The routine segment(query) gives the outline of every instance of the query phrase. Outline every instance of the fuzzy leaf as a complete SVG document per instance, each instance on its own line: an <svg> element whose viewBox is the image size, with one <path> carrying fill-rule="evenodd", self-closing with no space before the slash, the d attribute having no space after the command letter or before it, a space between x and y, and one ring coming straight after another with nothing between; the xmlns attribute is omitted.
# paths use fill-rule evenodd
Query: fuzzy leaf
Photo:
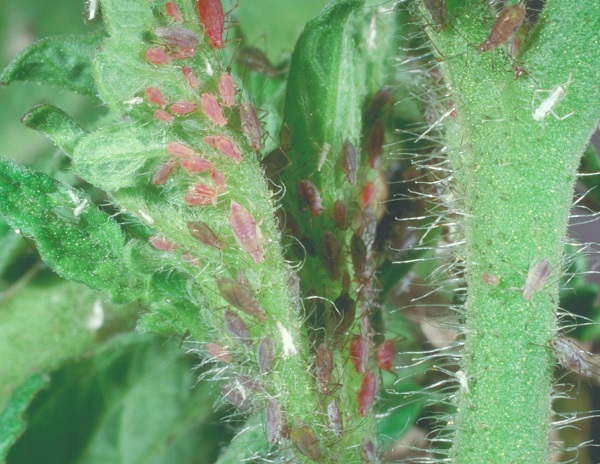
<svg viewBox="0 0 600 464"><path fill-rule="evenodd" d="M67 155L72 156L76 145L86 133L82 126L62 110L51 105L44 104L35 107L23 116L21 120L23 124L27 127L37 130L45 135L64 151Z"/></svg>
<svg viewBox="0 0 600 464"><path fill-rule="evenodd" d="M54 85L93 97L97 97L97 91L91 69L91 60L96 50L105 36L104 33L97 32L84 36L61 36L42 39L18 55L9 65L0 76L0 84L7 85L15 81L24 81Z"/></svg>
<svg viewBox="0 0 600 464"><path fill-rule="evenodd" d="M43 259L61 275L72 280L109 293L114 301L124 301L134 298L137 292L131 286L130 275L123 263L124 240L118 225L109 215L98 210L95 206L82 204L90 201L84 193L52 179L43 174L23 168L7 160L0 160L0 211L14 228L19 229L22 233L35 239Z"/></svg>

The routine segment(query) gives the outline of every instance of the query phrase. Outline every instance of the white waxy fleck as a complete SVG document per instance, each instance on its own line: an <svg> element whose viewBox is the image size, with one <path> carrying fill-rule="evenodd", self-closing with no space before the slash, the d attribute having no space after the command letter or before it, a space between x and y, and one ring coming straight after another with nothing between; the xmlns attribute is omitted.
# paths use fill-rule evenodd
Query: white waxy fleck
<svg viewBox="0 0 600 464"><path fill-rule="evenodd" d="M543 259L531 267L528 272L524 286L521 289L521 294L525 300L529 300L533 297L534 293L538 292L543 289L552 272L552 267L548 260Z"/></svg>
<svg viewBox="0 0 600 464"><path fill-rule="evenodd" d="M73 215L76 217L80 216L83 211L88 204L88 200L86 199L85 199L73 209Z"/></svg>
<svg viewBox="0 0 600 464"><path fill-rule="evenodd" d="M206 71L208 75L208 76L212 76L214 73L214 71L209 61L207 60L205 60L206 66Z"/></svg>
<svg viewBox="0 0 600 464"><path fill-rule="evenodd" d="M295 355L298 353L293 341L292 337L288 330L283 326L281 322L276 321L276 325L279 332L282 340L283 350L283 357L290 357Z"/></svg>
<svg viewBox="0 0 600 464"><path fill-rule="evenodd" d="M154 220L150 215L143 210L138 210L139 215L150 225L153 225L155 221Z"/></svg>
<svg viewBox="0 0 600 464"><path fill-rule="evenodd" d="M102 305L100 300L96 300L93 305L91 314L87 320L85 325L87 329L94 332L101 328L103 324L104 320L104 309Z"/></svg>
<svg viewBox="0 0 600 464"><path fill-rule="evenodd" d="M322 147L319 155L319 159L317 167L317 171L319 171L320 172L325 162L328 153L329 153L331 146L329 143L324 143Z"/></svg>

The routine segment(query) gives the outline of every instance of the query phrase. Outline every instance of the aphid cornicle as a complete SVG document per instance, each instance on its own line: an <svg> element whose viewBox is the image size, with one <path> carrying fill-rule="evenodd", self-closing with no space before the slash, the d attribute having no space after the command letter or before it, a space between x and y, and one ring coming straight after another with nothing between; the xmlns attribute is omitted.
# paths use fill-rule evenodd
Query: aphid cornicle
<svg viewBox="0 0 600 464"><path fill-rule="evenodd" d="M525 18L526 10L524 5L520 3L518 4L510 5L504 8L497 17L490 33L485 41L478 47L481 52L486 52L493 49L506 42L517 30L521 25Z"/></svg>
<svg viewBox="0 0 600 464"><path fill-rule="evenodd" d="M196 5L199 17L204 27L205 34L208 38L211 45L215 48L224 48L223 39L222 37L224 32L224 12L221 0L196 0Z"/></svg>
<svg viewBox="0 0 600 464"><path fill-rule="evenodd" d="M548 279L552 273L552 267L548 260L544 259L529 268L525 283L521 290L522 297L526 300L530 300L533 296L536 293L543 289Z"/></svg>

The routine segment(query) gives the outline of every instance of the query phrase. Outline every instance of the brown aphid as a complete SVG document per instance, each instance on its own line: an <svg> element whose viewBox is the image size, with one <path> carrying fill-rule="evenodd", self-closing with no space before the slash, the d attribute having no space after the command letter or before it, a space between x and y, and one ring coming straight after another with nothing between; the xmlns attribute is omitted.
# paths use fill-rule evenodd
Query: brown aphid
<svg viewBox="0 0 600 464"><path fill-rule="evenodd" d="M244 102L239 109L240 111L241 127L243 133L251 147L254 151L258 151L263 148L262 137L262 129L257 112L254 106L248 102Z"/></svg>
<svg viewBox="0 0 600 464"><path fill-rule="evenodd" d="M373 97L370 102L365 112L365 120L369 123L376 120L379 116L382 110L391 100L393 95L394 89L392 86L386 85L379 90Z"/></svg>
<svg viewBox="0 0 600 464"><path fill-rule="evenodd" d="M350 246L351 257L354 271L354 277L357 282L363 282L366 276L367 248L362 238L358 234L354 233L351 239Z"/></svg>
<svg viewBox="0 0 600 464"><path fill-rule="evenodd" d="M277 76L282 73L270 63L267 57L260 49L252 47L248 47L241 50L238 54L236 61L241 65L257 73L265 75L272 78Z"/></svg>
<svg viewBox="0 0 600 464"><path fill-rule="evenodd" d="M251 256L255 263L262 263L265 259L265 252L263 246L264 238L253 216L244 208L233 200L231 200L229 220L237 240L241 248Z"/></svg>
<svg viewBox="0 0 600 464"><path fill-rule="evenodd" d="M333 207L333 218L337 228L340 230L345 230L347 227L347 208L344 202L340 200L335 200Z"/></svg>
<svg viewBox="0 0 600 464"><path fill-rule="evenodd" d="M269 443L273 444L277 442L281 439L285 425L285 419L279 403L273 399L267 400L266 413L266 422L267 436Z"/></svg>
<svg viewBox="0 0 600 464"><path fill-rule="evenodd" d="M266 313L260 304L255 298L252 291L248 286L244 285L237 281L228 277L215 277L216 281L221 297L231 305L245 313L253 317L260 323L264 323L266 319Z"/></svg>
<svg viewBox="0 0 600 464"><path fill-rule="evenodd" d="M343 421L339 406L336 400L332 400L329 404L327 408L328 419L330 427L334 434L338 436L342 435L343 431Z"/></svg>
<svg viewBox="0 0 600 464"><path fill-rule="evenodd" d="M154 30L154 34L163 42L170 45L186 49L194 48L198 46L199 42L198 36L192 31L182 27L176 26L170 26L166 27L160 27Z"/></svg>
<svg viewBox="0 0 600 464"><path fill-rule="evenodd" d="M320 446L319 440L313 429L304 424L300 423L300 425L294 427L291 432L291 439L294 444L300 453L312 460L316 462L321 462L323 459L323 455Z"/></svg>
<svg viewBox="0 0 600 464"><path fill-rule="evenodd" d="M524 286L521 289L521 294L525 300L529 300L533 297L534 293L538 292L543 289L552 272L552 267L548 260L544 259L529 268Z"/></svg>
<svg viewBox="0 0 600 464"><path fill-rule="evenodd" d="M287 168L290 162L288 157L285 152L281 147L278 147L273 150L263 157L260 163L264 170L265 174L268 178L273 180L277 178L281 172Z"/></svg>
<svg viewBox="0 0 600 464"><path fill-rule="evenodd" d="M342 262L342 249L337 239L333 233L329 232L324 232L321 238L321 257L329 276L333 280L337 280L341 277L340 273L340 269Z"/></svg>
<svg viewBox="0 0 600 464"><path fill-rule="evenodd" d="M493 275L486 273L482 273L482 281L487 284L491 286L496 287L498 286L500 282L500 278L494 275Z"/></svg>
<svg viewBox="0 0 600 464"><path fill-rule="evenodd" d="M195 239L208 246L214 247L219 250L223 250L226 246L226 244L220 240L217 236L205 222L197 221L193 222L189 220L186 224L191 235Z"/></svg>
<svg viewBox="0 0 600 464"><path fill-rule="evenodd" d="M524 5L520 3L507 6L500 13L496 19L491 31L487 38L478 48L482 52L486 52L493 49L506 42L517 30L523 23L526 13L526 9Z"/></svg>
<svg viewBox="0 0 600 464"><path fill-rule="evenodd" d="M272 366L274 361L275 355L275 348L273 340L269 336L263 337L258 346L257 353L257 361L259 368L260 372L263 374L270 372Z"/></svg>
<svg viewBox="0 0 600 464"><path fill-rule="evenodd" d="M568 338L562 337L555 337L551 342L554 349L555 355L559 363L565 368L583 377L592 377L593 375L588 362L585 358L585 352L572 341Z"/></svg>
<svg viewBox="0 0 600 464"><path fill-rule="evenodd" d="M383 154L383 146L385 142L384 136L385 137L383 124L379 121L375 121L371 126L367 140L366 148L369 159L369 164L371 168L376 169L379 167Z"/></svg>
<svg viewBox="0 0 600 464"><path fill-rule="evenodd" d="M356 301L349 296L348 292L344 292L333 302L337 311L336 325L334 331L335 334L344 335L350 327L354 321L356 312Z"/></svg>
<svg viewBox="0 0 600 464"><path fill-rule="evenodd" d="M169 161L161 166L157 172L154 175L151 182L155 185L160 185L164 183L170 176L174 170L177 166L177 163L173 161Z"/></svg>
<svg viewBox="0 0 600 464"><path fill-rule="evenodd" d="M443 30L447 29L446 28L445 18L446 16L446 0L424 0L425 5L427 9L431 15L433 22Z"/></svg>
<svg viewBox="0 0 600 464"><path fill-rule="evenodd" d="M316 187L311 181L307 180L301 180L298 185L299 193L301 197L308 205L310 211L313 216L320 216L323 211L322 199L320 193Z"/></svg>
<svg viewBox="0 0 600 464"><path fill-rule="evenodd" d="M246 375L238 375L238 377L229 382L221 386L221 391L224 397L224 400L235 406L242 411L247 411L253 407L253 399L256 395L255 394L262 391L263 389L259 381Z"/></svg>
<svg viewBox="0 0 600 464"><path fill-rule="evenodd" d="M246 324L243 319L231 310L227 309L224 314L225 325L230 334L235 338L242 344L247 348L250 349L252 345L252 339L248 328Z"/></svg>
<svg viewBox="0 0 600 464"><path fill-rule="evenodd" d="M346 139L343 144L342 149L341 165L342 169L346 176L346 178L351 185L355 184L357 179L358 163L358 154L354 145L350 141Z"/></svg>
<svg viewBox="0 0 600 464"><path fill-rule="evenodd" d="M315 371L317 386L320 392L324 393L328 393L330 380L334 365L333 356L331 352L327 347L325 343L321 343L317 350L315 358Z"/></svg>
<svg viewBox="0 0 600 464"><path fill-rule="evenodd" d="M227 351L225 347L219 344L210 342L206 344L205 348L208 353L216 359L225 363L230 363L233 361L233 357L231 353Z"/></svg>
<svg viewBox="0 0 600 464"><path fill-rule="evenodd" d="M361 449L361 455L365 463L369 464L373 464L377 463L377 454L375 445L373 441L369 438L364 438Z"/></svg>

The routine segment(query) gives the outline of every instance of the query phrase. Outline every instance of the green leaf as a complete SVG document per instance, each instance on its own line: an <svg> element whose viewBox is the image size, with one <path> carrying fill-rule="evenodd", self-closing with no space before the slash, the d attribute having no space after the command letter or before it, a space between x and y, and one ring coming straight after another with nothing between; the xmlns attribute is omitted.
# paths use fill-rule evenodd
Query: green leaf
<svg viewBox="0 0 600 464"><path fill-rule="evenodd" d="M105 36L103 32L96 32L83 36L61 36L42 39L37 42L17 56L3 72L0 76L0 84L7 85L15 81L23 81L47 84L61 87L93 97L97 97L97 90L91 70L91 60L96 50Z"/></svg>
<svg viewBox="0 0 600 464"><path fill-rule="evenodd" d="M0 416L0 460L4 462L10 448L22 434L26 427L26 423L25 414L28 407L35 397L40 391L48 386L49 378L46 374L35 374L27 379L27 381L17 390L13 394L9 400L7 405Z"/></svg>
<svg viewBox="0 0 600 464"><path fill-rule="evenodd" d="M19 166L8 160L0 160L0 211L14 228L35 239L43 259L62 276L108 293L114 301L126 301L134 298L137 293L130 275L123 263L124 239L118 225L115 220L89 203L89 198L82 192L60 183L43 174L35 172Z"/></svg>
<svg viewBox="0 0 600 464"><path fill-rule="evenodd" d="M52 105L43 104L35 107L23 116L21 121L25 126L36 130L44 134L66 153L67 155L72 156L76 145L86 134L86 132L81 125L62 110Z"/></svg>
<svg viewBox="0 0 600 464"><path fill-rule="evenodd" d="M212 383L202 382L197 384L191 372L192 360L183 356L176 344L157 337L133 334L109 341L93 359L80 361L66 365L52 374L51 388L39 395L29 409L30 427L9 453L9 462L14 464L39 462L68 464L143 463L154 464L211 462L216 456L220 442L230 435L218 421L220 415L213 413L213 405L216 399L215 390Z"/></svg>

